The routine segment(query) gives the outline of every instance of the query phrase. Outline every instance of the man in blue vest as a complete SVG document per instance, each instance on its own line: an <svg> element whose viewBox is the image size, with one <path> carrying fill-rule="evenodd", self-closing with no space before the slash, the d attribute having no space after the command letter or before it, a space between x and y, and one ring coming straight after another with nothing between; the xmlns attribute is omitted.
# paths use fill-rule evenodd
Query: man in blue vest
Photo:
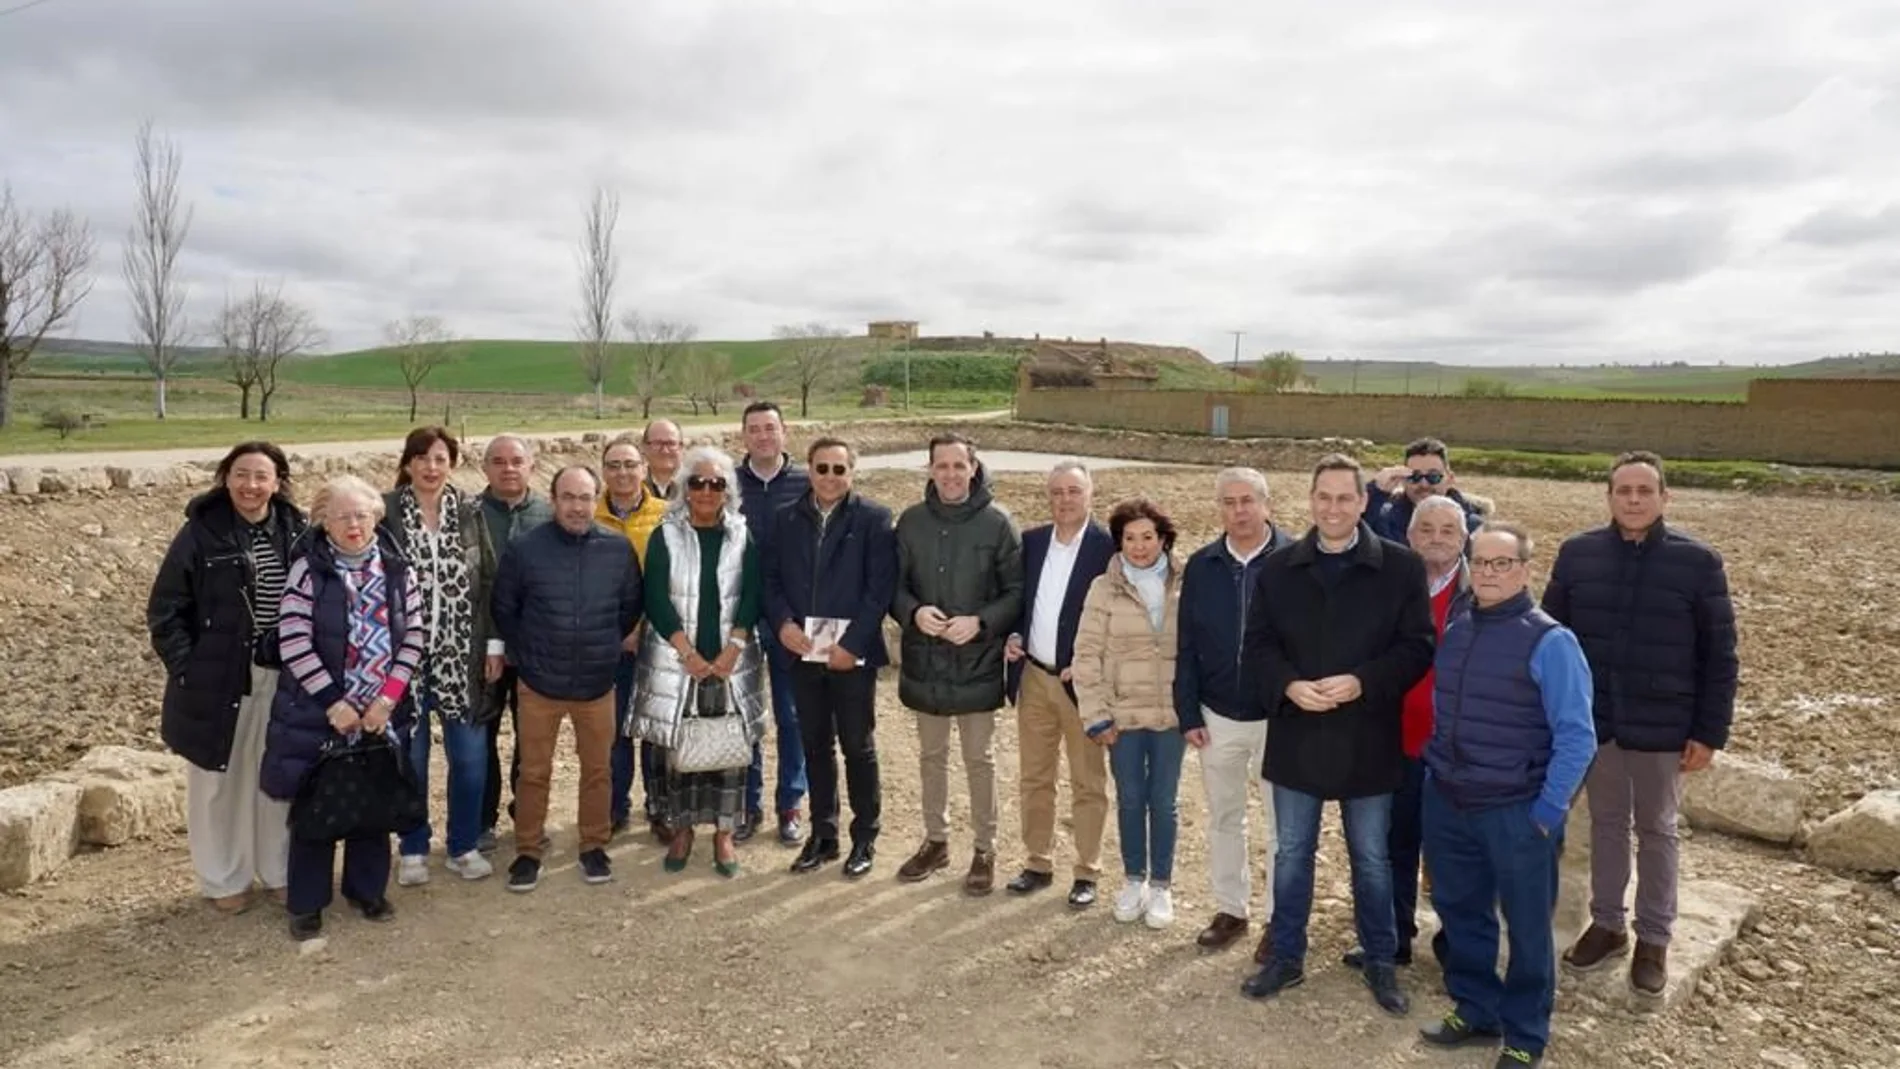
<svg viewBox="0 0 1900 1069"><path fill-rule="evenodd" d="M1432 900L1446 938L1444 981L1456 1007L1420 1033L1429 1045L1448 1047L1503 1041L1497 1069L1522 1069L1541 1065L1557 986L1554 929L1559 848L1566 814L1596 752L1592 675L1576 636L1536 607L1528 591L1532 538L1517 524L1488 521L1471 543L1472 606L1449 621L1435 658L1435 722L1422 758L1426 767L1423 813L1425 856L1432 883ZM1501 981L1497 974L1500 911L1509 937L1508 969Z"/></svg>

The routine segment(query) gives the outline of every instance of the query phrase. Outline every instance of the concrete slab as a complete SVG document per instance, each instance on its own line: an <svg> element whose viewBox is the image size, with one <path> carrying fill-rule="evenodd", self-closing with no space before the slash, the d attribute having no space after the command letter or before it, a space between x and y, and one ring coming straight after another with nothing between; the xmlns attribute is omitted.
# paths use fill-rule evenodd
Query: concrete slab
<svg viewBox="0 0 1900 1069"><path fill-rule="evenodd" d="M74 784L39 781L0 791L0 890L9 890L31 884L64 864L78 847L78 820L82 789Z"/></svg>
<svg viewBox="0 0 1900 1069"><path fill-rule="evenodd" d="M1565 970L1559 983L1607 1002L1641 1012L1663 1012L1674 1008L1694 994L1701 977L1710 966L1720 961L1745 927L1752 925L1761 911L1759 899L1752 891L1714 880L1689 880L1679 884L1678 912L1668 959L1669 983L1662 998L1639 997L1628 986L1627 956L1614 967L1580 976Z"/></svg>

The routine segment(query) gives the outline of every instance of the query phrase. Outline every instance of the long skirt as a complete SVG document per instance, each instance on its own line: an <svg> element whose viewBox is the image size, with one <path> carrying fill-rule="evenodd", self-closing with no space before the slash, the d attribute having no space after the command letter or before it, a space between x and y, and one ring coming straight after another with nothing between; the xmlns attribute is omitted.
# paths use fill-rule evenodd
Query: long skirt
<svg viewBox="0 0 1900 1069"><path fill-rule="evenodd" d="M711 772L679 773L668 767L665 773L665 799L668 824L677 830L711 823L721 832L732 832L744 817L744 793L747 771L745 767ZM654 757L664 765L668 762L665 750L659 750Z"/></svg>

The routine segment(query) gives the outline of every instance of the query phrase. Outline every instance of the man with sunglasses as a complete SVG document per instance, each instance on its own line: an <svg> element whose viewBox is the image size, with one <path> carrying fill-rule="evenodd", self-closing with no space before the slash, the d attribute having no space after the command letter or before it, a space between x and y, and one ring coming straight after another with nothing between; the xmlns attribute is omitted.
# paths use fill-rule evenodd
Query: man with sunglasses
<svg viewBox="0 0 1900 1069"><path fill-rule="evenodd" d="M762 557L765 627L796 660L790 667L811 796L811 832L791 871L808 873L840 857L838 778L834 747L842 749L851 810L851 848L842 870L846 879L859 879L872 869L881 808L874 705L878 669L889 662L881 623L893 600L898 563L891 511L853 491L854 450L838 438L820 437L807 450L812 489L805 496L780 511L774 519L774 542Z"/></svg>
<svg viewBox="0 0 1900 1069"><path fill-rule="evenodd" d="M1427 437L1415 440L1406 446L1402 465L1381 469L1368 484L1365 520L1374 533L1389 540L1405 544L1413 512L1419 503L1433 496L1444 496L1458 503L1465 516L1467 532L1475 531L1482 519L1477 507L1459 492L1450 466L1448 447L1439 439Z"/></svg>
<svg viewBox="0 0 1900 1069"><path fill-rule="evenodd" d="M771 554L775 520L780 511L804 498L811 488L809 477L785 450L786 431L780 407L770 400L748 403L741 417L746 456L737 467L742 513L762 559ZM798 814L808 786L789 657L770 626L759 627L759 642L767 662L777 743L777 779L775 797L779 842L786 847L799 845L803 835ZM763 822L763 747L756 746L746 785L746 818L733 837L741 842L751 839Z"/></svg>
<svg viewBox="0 0 1900 1069"><path fill-rule="evenodd" d="M1426 1044L1442 1047L1503 1043L1496 1066L1517 1069L1541 1065L1557 983L1553 924L1558 887L1558 860L1566 813L1596 753L1592 674L1576 635L1536 606L1528 590L1532 539L1519 525L1491 521L1472 539L1470 604L1456 612L1435 655L1435 723L1423 756L1426 767L1423 823L1434 907L1445 933L1444 976L1454 1009L1421 1031ZM1508 969L1501 980L1496 972L1500 915L1509 935Z"/></svg>

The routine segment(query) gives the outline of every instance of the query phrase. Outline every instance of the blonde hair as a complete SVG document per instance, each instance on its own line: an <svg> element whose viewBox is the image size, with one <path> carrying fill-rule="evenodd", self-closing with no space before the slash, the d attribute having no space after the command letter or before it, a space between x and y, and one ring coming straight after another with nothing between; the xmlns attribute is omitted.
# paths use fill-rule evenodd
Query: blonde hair
<svg viewBox="0 0 1900 1069"><path fill-rule="evenodd" d="M377 523L384 519L386 513L383 496L366 481L352 474L344 474L332 478L316 492L311 505L311 515L316 523L326 526L330 506L335 500L353 497L359 497L366 501Z"/></svg>

